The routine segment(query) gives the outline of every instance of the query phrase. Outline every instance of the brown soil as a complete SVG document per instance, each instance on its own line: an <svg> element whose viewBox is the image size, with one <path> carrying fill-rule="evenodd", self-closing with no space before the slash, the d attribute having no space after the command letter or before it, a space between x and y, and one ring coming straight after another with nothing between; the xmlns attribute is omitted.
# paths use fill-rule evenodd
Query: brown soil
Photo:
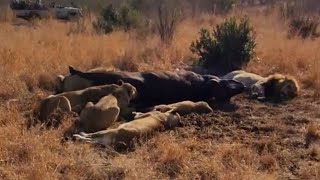
<svg viewBox="0 0 320 180"><path fill-rule="evenodd" d="M319 154L312 154L310 148L314 144L319 144L318 140L316 141L309 140L306 135L309 126L320 126L320 101L312 98L307 91L303 91L301 97L291 101L281 104L261 103L257 101L248 99L243 96L234 98L232 104L220 106L220 109L211 114L203 115L193 114L183 117L183 127L177 129L177 138L182 140L186 138L195 137L200 141L213 142L216 144L231 144L238 143L250 149L261 157L266 155L270 155L274 158L271 162L267 159L260 163L258 170L264 171L272 166L277 166L278 177L287 179L316 178L310 174L306 175L306 170L310 167L319 167L320 159ZM319 168L316 176L319 177Z"/></svg>

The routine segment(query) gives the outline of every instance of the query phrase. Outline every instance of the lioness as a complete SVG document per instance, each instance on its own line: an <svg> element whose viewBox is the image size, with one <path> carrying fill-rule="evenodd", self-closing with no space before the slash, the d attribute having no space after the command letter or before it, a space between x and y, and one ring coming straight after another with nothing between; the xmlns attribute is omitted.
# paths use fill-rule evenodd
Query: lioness
<svg viewBox="0 0 320 180"><path fill-rule="evenodd" d="M86 133L74 134L73 136L80 140L101 144L105 146L117 145L123 143L127 145L135 138L145 135L149 135L158 130L162 127L167 128L171 128L175 127L180 123L181 119L179 113L173 113L169 111L164 113L157 111L152 111L144 114L140 117L132 121L122 124L116 129L111 129L88 134Z"/></svg>
<svg viewBox="0 0 320 180"><path fill-rule="evenodd" d="M203 101L196 102L188 101L184 101L180 102L166 105L158 105L153 107L152 110L155 111L166 112L172 110L173 112L177 112L178 114L183 116L184 115L192 113L199 113L197 114L204 113L209 113L213 112L212 108L209 105L209 104Z"/></svg>
<svg viewBox="0 0 320 180"><path fill-rule="evenodd" d="M118 89L122 89L125 86L132 87L130 88L134 89L134 87L128 83L124 83L121 81L119 81L118 84L105 85L92 87L81 90L75 91L71 91L63 93L56 95L52 95L41 101L39 109L39 119L42 120L46 120L49 115L55 111L55 109L60 108L63 110L69 111L73 111L79 114L83 108L88 102L97 103L101 98L110 94Z"/></svg>
<svg viewBox="0 0 320 180"><path fill-rule="evenodd" d="M277 101L282 101L286 100L291 99L297 96L300 90L299 86L296 80L292 77L276 73L271 75L267 77L263 77L258 75L241 70L237 70L229 73L221 78L224 79L232 79L241 82L246 86L246 90L249 95L253 98L274 100Z"/></svg>
<svg viewBox="0 0 320 180"><path fill-rule="evenodd" d="M125 83L119 88L112 92L111 94L100 99L98 103L94 104L92 102L88 102L85 107L81 112L80 115L79 128L83 131L88 133L95 132L108 128L111 124L117 120L120 113L122 117L127 113L128 107L130 100L136 96L136 89L128 83Z"/></svg>

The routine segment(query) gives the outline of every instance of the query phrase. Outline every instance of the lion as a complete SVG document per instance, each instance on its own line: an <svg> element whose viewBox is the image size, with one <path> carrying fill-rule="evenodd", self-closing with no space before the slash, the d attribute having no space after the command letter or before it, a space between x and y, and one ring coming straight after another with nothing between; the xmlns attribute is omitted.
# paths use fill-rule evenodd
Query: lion
<svg viewBox="0 0 320 180"><path fill-rule="evenodd" d="M236 80L243 83L246 87L247 88L249 88L253 85L259 81L264 80L262 79L266 79L265 78L256 74L247 72L243 70L235 70L221 77L223 79L231 79Z"/></svg>
<svg viewBox="0 0 320 180"><path fill-rule="evenodd" d="M91 81L78 75L77 76L78 70L72 66L69 66L69 74L64 76L65 75L57 75L55 82L56 85L55 88L56 93L61 93L71 91L79 90L94 86L108 84L112 84L114 83L109 83L95 84ZM117 68L98 67L97 68L91 69L85 72L88 73L108 73L117 72Z"/></svg>
<svg viewBox="0 0 320 180"><path fill-rule="evenodd" d="M91 73L99 73L114 72L119 70L119 69L112 67L97 67L92 69L91 69L86 72Z"/></svg>
<svg viewBox="0 0 320 180"><path fill-rule="evenodd" d="M263 77L256 74L247 72L242 70L233 71L222 77L222 79L231 79L236 80L243 83L246 87L246 91L251 98L256 98L262 100L266 100L283 101L291 99L297 96L300 90L300 88L296 79L290 76L287 76L277 73L270 75L267 77Z"/></svg>
<svg viewBox="0 0 320 180"><path fill-rule="evenodd" d="M121 88L117 89L109 95L102 98L95 104L88 102L83 110L81 111L79 121L79 127L82 131L90 133L100 131L108 128L114 122L119 118L119 114L122 117L126 115L126 113L130 110L128 106L131 99L135 98L136 94L136 89L130 85L125 83Z"/></svg>
<svg viewBox="0 0 320 180"><path fill-rule="evenodd" d="M197 114L206 113L210 113L214 111L212 109L207 102L201 101L197 102L189 101L182 101L176 103L165 105L158 105L153 107L152 110L156 111L165 112L172 110L172 111L176 112L181 116L192 113L199 113Z"/></svg>
<svg viewBox="0 0 320 180"><path fill-rule="evenodd" d="M58 75L56 78L56 92L59 93L71 91L80 90L90 87L94 86L94 84L90 81L86 79L76 75L71 76L76 70L74 67L70 66L69 65L69 70L70 74L65 76L63 75ZM95 68L88 71L86 72L96 73L109 72L109 70L104 68Z"/></svg>
<svg viewBox="0 0 320 180"><path fill-rule="evenodd" d="M116 129L111 129L100 131L93 133L86 133L82 132L78 134L73 135L76 139L81 140L88 142L100 144L108 147L113 145L117 145L121 144L130 145L130 144L134 138L138 138L142 136L149 135L156 131L161 129L163 126L165 129L174 128L180 124L181 118L179 114L175 112L176 113L169 111L164 113L157 111L153 111L146 113L142 114L140 117L136 118L132 121L122 124Z"/></svg>
<svg viewBox="0 0 320 180"><path fill-rule="evenodd" d="M110 94L118 89L122 89L124 87L129 87L132 89L136 89L132 85L128 83L124 83L123 81L119 81L118 84L114 84L97 86L91 87L81 90L65 92L60 94L55 95L51 95L41 101L39 109L39 119L42 120L46 120L48 116L52 113L58 108L59 108L66 111L71 111L75 112L79 114L88 102L97 103L101 98Z"/></svg>
<svg viewBox="0 0 320 180"><path fill-rule="evenodd" d="M285 76L281 74L276 73L267 77L266 79L258 82L251 88L254 89L257 87L261 89L261 86L264 90L263 92L264 94L264 98L273 100L277 102L290 100L298 96L300 91L300 88L296 79L290 76Z"/></svg>

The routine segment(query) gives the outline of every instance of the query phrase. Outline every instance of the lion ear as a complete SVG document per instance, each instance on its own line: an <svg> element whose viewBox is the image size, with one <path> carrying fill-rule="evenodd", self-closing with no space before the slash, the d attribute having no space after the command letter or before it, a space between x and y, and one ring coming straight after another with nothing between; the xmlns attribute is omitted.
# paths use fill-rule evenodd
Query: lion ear
<svg viewBox="0 0 320 180"><path fill-rule="evenodd" d="M124 84L123 80L119 80L117 83L117 85L122 86Z"/></svg>

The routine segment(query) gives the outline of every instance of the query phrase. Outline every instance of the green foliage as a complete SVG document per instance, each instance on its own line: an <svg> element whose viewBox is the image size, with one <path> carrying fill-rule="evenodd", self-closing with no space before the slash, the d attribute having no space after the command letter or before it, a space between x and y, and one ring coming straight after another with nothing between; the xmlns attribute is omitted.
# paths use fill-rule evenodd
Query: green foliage
<svg viewBox="0 0 320 180"><path fill-rule="evenodd" d="M138 10L133 9L130 5L125 4L121 6L119 10L119 26L123 27L124 30L127 31L133 28L138 28L136 27L140 26L140 21L141 23L142 17Z"/></svg>
<svg viewBox="0 0 320 180"><path fill-rule="evenodd" d="M93 22L93 26L98 32L109 33L113 31L115 26L117 26L119 23L119 17L116 11L113 7L111 3L110 5L103 9L100 15L97 20L98 21Z"/></svg>
<svg viewBox="0 0 320 180"><path fill-rule="evenodd" d="M226 20L221 24L216 26L213 30L212 34L206 29L201 29L200 34L200 39L199 39L192 43L190 48L192 52L196 54L200 57L199 62L202 65L207 68L216 68L222 71L226 71L228 72L233 70L240 69L248 63L254 54L254 50L256 45L253 30L248 19L246 18L241 18L239 25L234 17Z"/></svg>
<svg viewBox="0 0 320 180"><path fill-rule="evenodd" d="M318 34L317 30L319 23L317 20L312 18L299 16L300 17L293 18L290 20L289 29L289 37L298 36L304 39L309 38L314 38L319 37L319 32Z"/></svg>
<svg viewBox="0 0 320 180"><path fill-rule="evenodd" d="M140 13L127 4L124 4L117 9L113 8L112 4L110 4L110 5L103 9L100 15L97 19L97 21L93 23L94 28L99 32L108 33L112 32L115 28L119 29L123 29L127 31L133 28L137 28L140 24L142 20L142 17Z"/></svg>

